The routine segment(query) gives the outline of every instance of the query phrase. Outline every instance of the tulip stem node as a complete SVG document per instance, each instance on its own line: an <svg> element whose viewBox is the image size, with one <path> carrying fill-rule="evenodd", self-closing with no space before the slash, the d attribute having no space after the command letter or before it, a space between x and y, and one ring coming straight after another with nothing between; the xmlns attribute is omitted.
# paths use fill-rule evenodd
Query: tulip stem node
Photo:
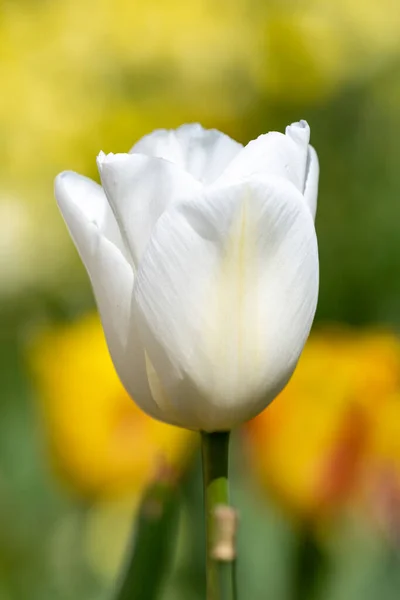
<svg viewBox="0 0 400 600"><path fill-rule="evenodd" d="M214 536L211 545L211 557L215 560L226 562L234 561L236 557L236 542L237 520L237 512L233 507L222 504L216 506L213 511L213 532Z"/></svg>
<svg viewBox="0 0 400 600"><path fill-rule="evenodd" d="M202 446L203 476L206 535L206 564L207 600L236 600L235 570L236 552L236 535L238 519L236 510L229 505L228 462L230 432L221 432L209 433L201 432Z"/></svg>

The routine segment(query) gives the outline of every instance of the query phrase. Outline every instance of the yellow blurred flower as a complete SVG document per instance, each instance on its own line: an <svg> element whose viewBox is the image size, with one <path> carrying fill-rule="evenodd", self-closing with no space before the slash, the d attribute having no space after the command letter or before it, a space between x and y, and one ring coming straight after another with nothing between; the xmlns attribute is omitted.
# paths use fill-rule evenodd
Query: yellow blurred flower
<svg viewBox="0 0 400 600"><path fill-rule="evenodd" d="M158 467L165 463L180 471L190 457L195 435L184 430L162 424L148 417L137 408L122 387L115 372L104 341L102 329L97 315L91 314L76 322L44 333L33 343L30 353L46 435L49 440L55 465L62 474L80 493L93 497L112 497L118 495L140 493L145 485L153 478Z"/></svg>
<svg viewBox="0 0 400 600"><path fill-rule="evenodd" d="M1 166L8 178L18 185L22 173L36 183L44 176L50 176L67 166L77 170L87 170L87 160L101 149L108 150L104 143L104 125L110 114L129 106L131 115L126 121L124 130L119 129L115 138L112 122L108 134L114 137L111 144L126 150L142 135L158 126L175 126L193 119L217 126L233 120L240 108L241 98L231 93L239 73L249 80L253 62L258 58L253 50L249 18L243 18L243 3L236 0L227 12L225 2L214 3L209 0L195 0L189 6L181 2L110 0L56 0L50 3L6 3L2 8L2 21L0 27L1 79L8 84L0 99L0 126L4 135Z"/></svg>
<svg viewBox="0 0 400 600"><path fill-rule="evenodd" d="M388 502L395 503L400 516L400 341L390 333L367 332L361 333L345 331L325 330L313 335L307 344L291 382L277 400L258 417L248 424L247 434L250 453L260 479L289 510L300 518L311 519L325 517L346 507L363 507L377 515L388 517Z"/></svg>

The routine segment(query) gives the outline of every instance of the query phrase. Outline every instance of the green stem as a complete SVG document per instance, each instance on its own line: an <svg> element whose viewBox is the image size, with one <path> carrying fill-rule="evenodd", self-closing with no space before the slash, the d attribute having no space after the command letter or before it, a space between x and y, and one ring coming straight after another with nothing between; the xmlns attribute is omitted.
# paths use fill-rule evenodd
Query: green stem
<svg viewBox="0 0 400 600"><path fill-rule="evenodd" d="M228 467L229 439L230 432L221 432L209 433L201 432L202 449L203 477L206 536L206 564L207 600L232 600L236 599L235 574L235 565L233 559L219 559L213 556L213 546L216 534L216 508L222 506L227 507L229 502Z"/></svg>

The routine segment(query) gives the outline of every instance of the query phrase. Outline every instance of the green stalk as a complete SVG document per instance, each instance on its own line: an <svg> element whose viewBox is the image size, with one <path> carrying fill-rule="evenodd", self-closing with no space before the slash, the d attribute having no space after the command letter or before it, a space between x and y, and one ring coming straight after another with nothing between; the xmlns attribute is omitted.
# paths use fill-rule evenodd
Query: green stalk
<svg viewBox="0 0 400 600"><path fill-rule="evenodd" d="M232 526L232 519L236 518L229 504L228 461L230 432L219 432L211 433L201 432L202 450L204 499L206 534L206 566L207 600L235 600L236 596L235 578L234 535L230 541L229 530ZM226 529L223 525L228 525L227 555L223 552L218 552L218 548L223 540L219 539ZM229 521L224 524L224 518Z"/></svg>

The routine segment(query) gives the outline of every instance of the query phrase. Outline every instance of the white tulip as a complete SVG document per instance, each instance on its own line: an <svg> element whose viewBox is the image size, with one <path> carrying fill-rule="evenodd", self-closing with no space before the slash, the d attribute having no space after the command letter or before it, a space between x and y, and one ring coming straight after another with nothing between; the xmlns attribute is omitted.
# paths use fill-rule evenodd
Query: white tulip
<svg viewBox="0 0 400 600"><path fill-rule="evenodd" d="M72 172L63 172L56 178L55 193L59 206L90 277L114 365L127 391L147 414L167 423L207 431L226 430L260 413L285 386L293 372L307 338L314 317L318 293L318 251L314 224L319 170L316 152L309 144L309 126L303 121L288 126L285 134L270 132L244 146L215 130L205 130L199 125L185 125L174 131L158 130L140 140L128 154L99 154L97 162L103 186Z"/></svg>

